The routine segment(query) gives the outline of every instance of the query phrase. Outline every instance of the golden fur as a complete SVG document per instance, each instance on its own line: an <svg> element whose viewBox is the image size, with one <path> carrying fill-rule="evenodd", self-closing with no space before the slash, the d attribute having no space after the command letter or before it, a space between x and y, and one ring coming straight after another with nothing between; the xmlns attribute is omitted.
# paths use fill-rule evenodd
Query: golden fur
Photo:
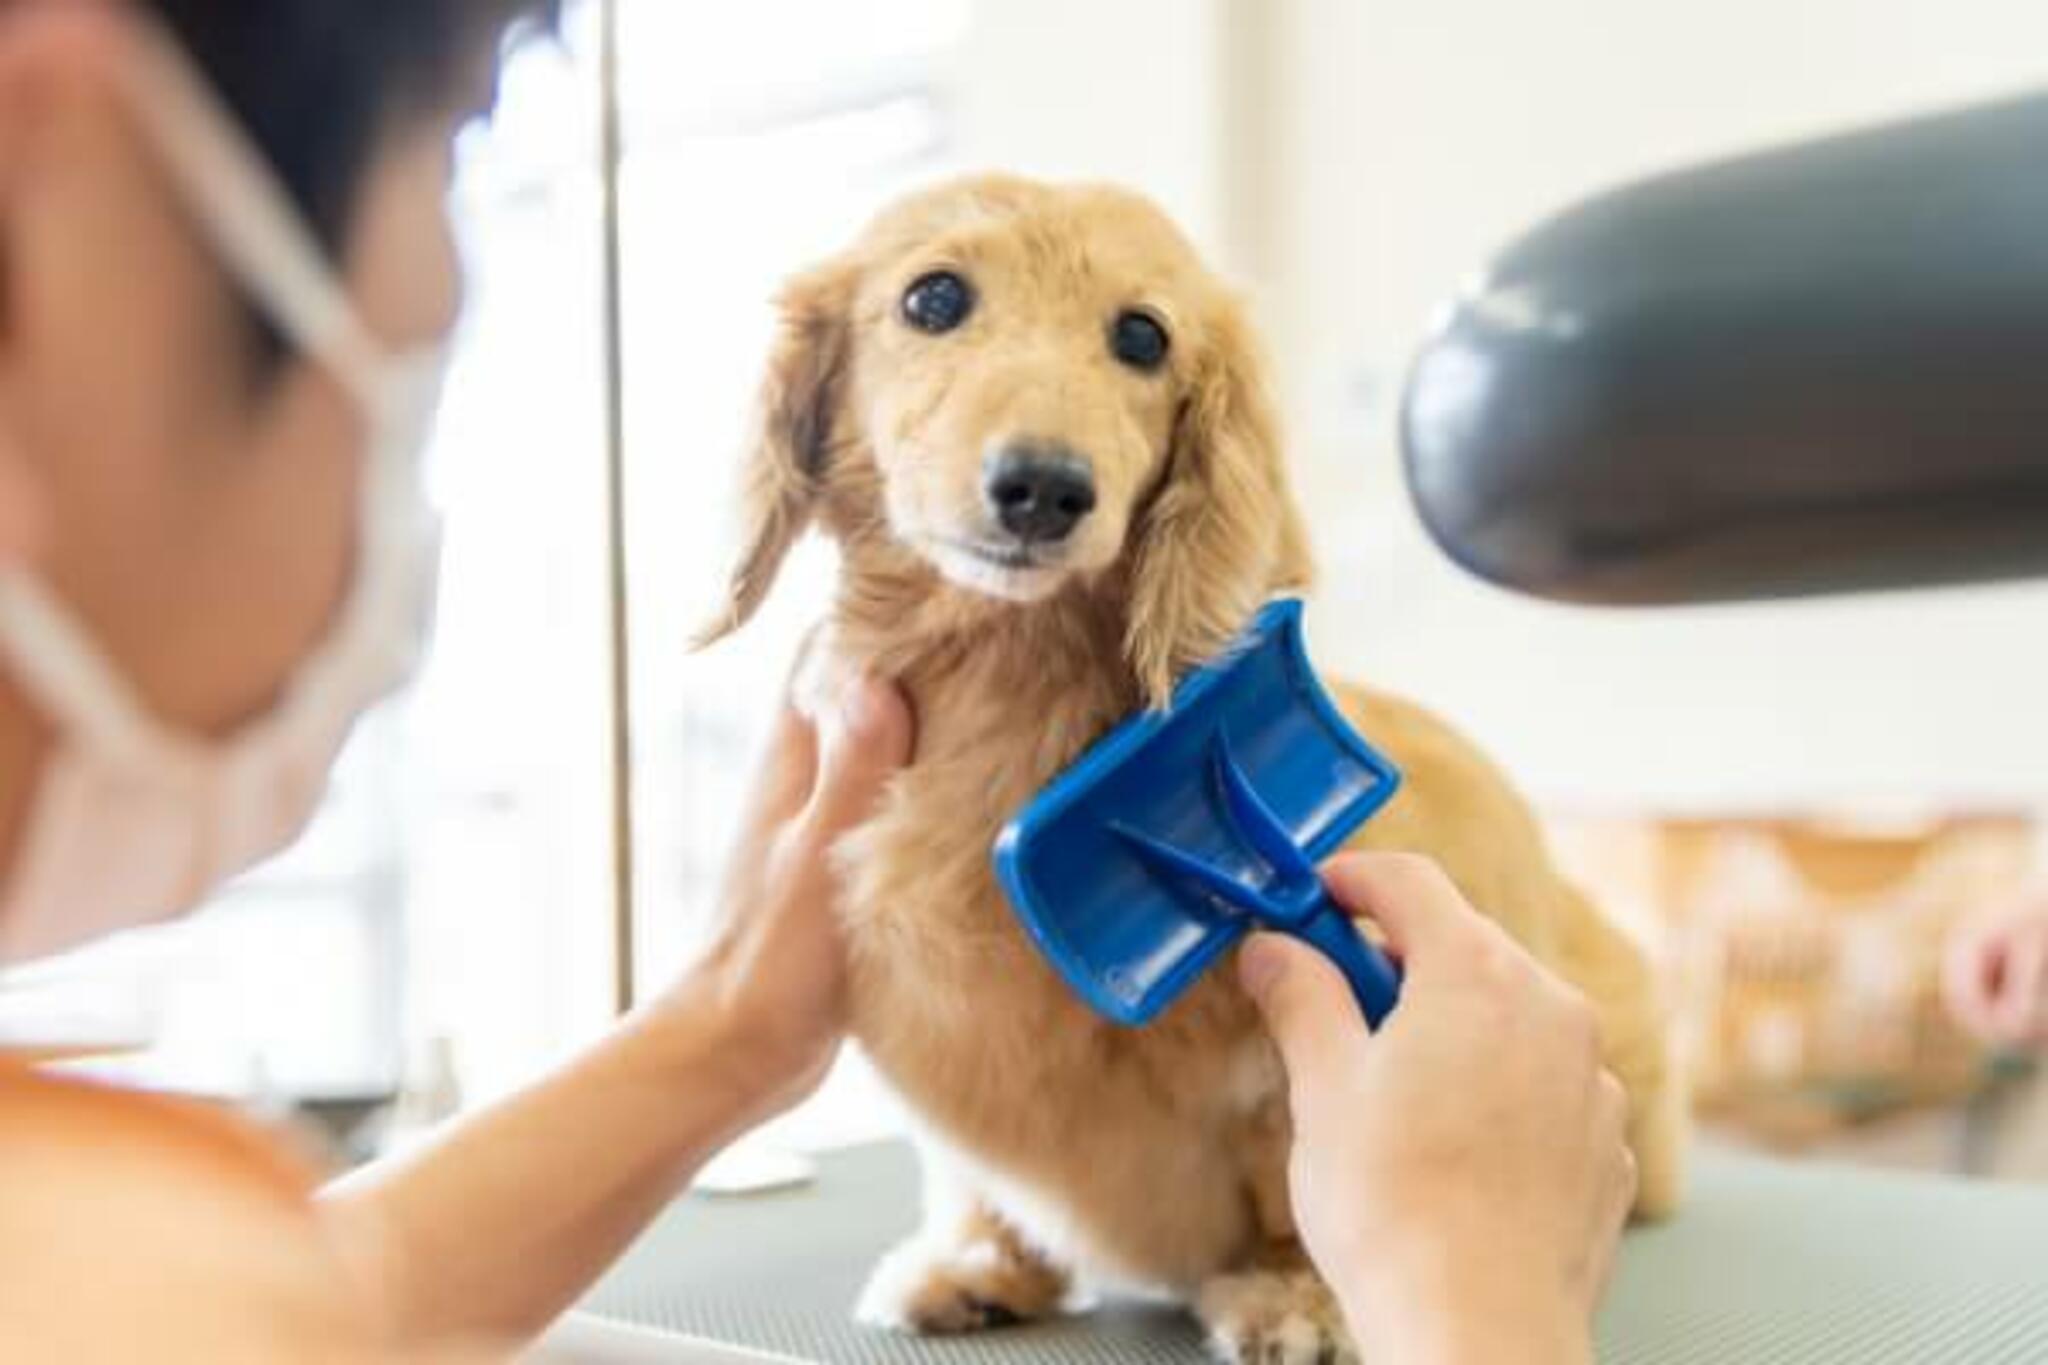
<svg viewBox="0 0 2048 1365"><path fill-rule="evenodd" d="M1075 1272L1160 1286L1193 1300L1226 1357L1286 1360L1344 1356L1340 1318L1294 1248L1284 1189L1287 1130L1278 1061L1229 971L1212 972L1152 1026L1132 1032L1103 1023L1072 995L1027 943L992 877L989 848L1001 823L1115 719L1166 697L1177 674L1223 647L1270 594L1304 586L1311 568L1258 352L1240 309L1156 208L1124 190L989 177L946 183L888 208L852 247L787 286L747 470L743 550L715 637L742 624L761 602L788 547L814 524L842 548L841 589L818 643L824 665L900 678L920 716L919 752L878 817L844 846L857 1037L927 1125L927 1226L880 1270L862 1306L865 1317L918 1330L962 1330L1054 1311L1069 1295ZM1365 829L1360 845L1422 852L1440 861L1469 897L1598 1004L1610 1063L1631 1092L1643 1214L1664 1212L1678 1199L1683 1122L1655 984L1642 954L1554 871L1531 813L1481 755L1416 706L1347 688L1350 715L1406 769L1404 794ZM1055 560L1018 569L968 562L951 548L980 538L988 517L979 485L985 452L1015 437L1062 441L1093 466L1100 503ZM958 330L934 337L907 326L897 312L906 285L934 268L955 269L974 284L975 310ZM1149 375L1117 363L1105 344L1111 318L1143 306L1170 330L1167 365Z"/></svg>

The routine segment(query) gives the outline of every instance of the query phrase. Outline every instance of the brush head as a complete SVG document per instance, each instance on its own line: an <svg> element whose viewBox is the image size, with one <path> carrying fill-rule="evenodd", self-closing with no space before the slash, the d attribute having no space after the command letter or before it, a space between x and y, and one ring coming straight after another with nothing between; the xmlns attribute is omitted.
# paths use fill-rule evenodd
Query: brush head
<svg viewBox="0 0 2048 1365"><path fill-rule="evenodd" d="M1393 796L1400 773L1344 720L1314 674L1302 638L1300 602L1283 598L1265 607L1230 651L1182 679L1165 709L1139 713L1121 723L1043 790L1005 827L995 846L996 869L1013 907L1043 954L1090 1007L1120 1024L1139 1025L1156 1016L1259 919L1272 924L1305 910L1316 891L1312 869Z"/></svg>

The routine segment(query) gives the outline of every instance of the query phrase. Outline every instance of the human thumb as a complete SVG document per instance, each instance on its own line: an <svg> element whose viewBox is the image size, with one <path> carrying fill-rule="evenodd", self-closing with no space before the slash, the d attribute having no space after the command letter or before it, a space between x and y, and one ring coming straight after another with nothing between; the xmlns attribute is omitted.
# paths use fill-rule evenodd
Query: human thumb
<svg viewBox="0 0 2048 1365"><path fill-rule="evenodd" d="M1357 1068L1370 1034L1350 987L1342 973L1318 951L1286 935L1258 933L1251 936L1239 954L1240 983L1256 1003L1282 1055L1290 1080L1296 1086Z"/></svg>
<svg viewBox="0 0 2048 1365"><path fill-rule="evenodd" d="M908 702L895 685L863 676L852 681L827 713L818 718L822 742L817 774L807 813L808 823L829 838L870 815L889 778L909 762L914 740L914 723Z"/></svg>

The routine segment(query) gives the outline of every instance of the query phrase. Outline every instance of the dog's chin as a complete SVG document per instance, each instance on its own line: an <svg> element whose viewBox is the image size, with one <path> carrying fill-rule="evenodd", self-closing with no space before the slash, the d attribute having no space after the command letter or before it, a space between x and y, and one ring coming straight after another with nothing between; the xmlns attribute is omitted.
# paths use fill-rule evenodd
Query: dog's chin
<svg viewBox="0 0 2048 1365"><path fill-rule="evenodd" d="M918 548L949 584L976 595L1019 604L1037 603L1053 595L1069 577L1069 568L1058 563L1050 563L1023 552L1007 552L948 542L928 542Z"/></svg>

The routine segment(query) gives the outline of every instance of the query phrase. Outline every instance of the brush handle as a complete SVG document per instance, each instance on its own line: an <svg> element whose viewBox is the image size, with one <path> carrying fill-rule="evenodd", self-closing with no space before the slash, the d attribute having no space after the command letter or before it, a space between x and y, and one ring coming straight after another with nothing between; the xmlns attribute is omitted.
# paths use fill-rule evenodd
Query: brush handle
<svg viewBox="0 0 2048 1365"><path fill-rule="evenodd" d="M1318 949L1343 972L1369 1025L1376 1030L1398 1001L1401 976L1391 960L1361 934L1352 916L1325 893L1311 913L1287 931Z"/></svg>

